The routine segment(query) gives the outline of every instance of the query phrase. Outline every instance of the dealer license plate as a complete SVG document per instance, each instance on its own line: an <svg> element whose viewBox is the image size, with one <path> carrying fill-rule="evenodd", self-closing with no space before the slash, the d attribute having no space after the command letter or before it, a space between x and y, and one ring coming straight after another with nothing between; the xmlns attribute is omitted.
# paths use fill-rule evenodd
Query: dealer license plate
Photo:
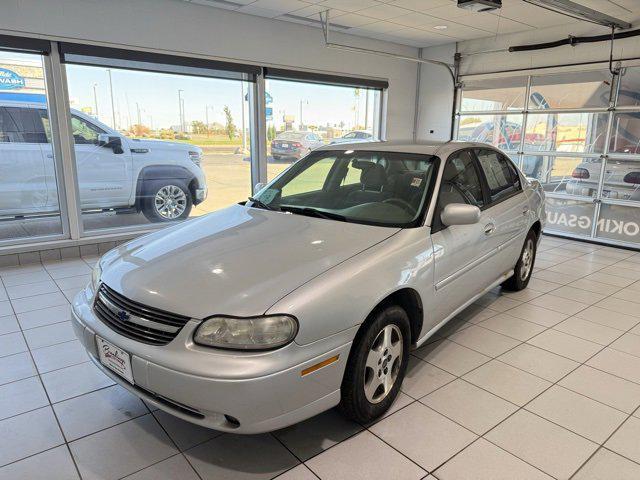
<svg viewBox="0 0 640 480"><path fill-rule="evenodd" d="M100 363L108 368L132 384L134 384L131 365L130 356L127 352L105 340L96 335L96 338Z"/></svg>

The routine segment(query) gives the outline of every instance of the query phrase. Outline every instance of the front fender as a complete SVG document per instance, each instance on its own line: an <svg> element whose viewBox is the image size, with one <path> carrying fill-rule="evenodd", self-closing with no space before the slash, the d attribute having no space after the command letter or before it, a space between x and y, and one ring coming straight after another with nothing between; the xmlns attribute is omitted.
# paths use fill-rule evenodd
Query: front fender
<svg viewBox="0 0 640 480"><path fill-rule="evenodd" d="M403 230L382 242L371 247L318 276L287 295L270 307L266 313L288 313L297 317L300 327L295 342L301 345L312 343L363 323L376 306L390 295L399 290L408 287L416 290L425 305L433 299L433 250L428 227ZM423 323L423 330L431 323L426 317Z"/></svg>

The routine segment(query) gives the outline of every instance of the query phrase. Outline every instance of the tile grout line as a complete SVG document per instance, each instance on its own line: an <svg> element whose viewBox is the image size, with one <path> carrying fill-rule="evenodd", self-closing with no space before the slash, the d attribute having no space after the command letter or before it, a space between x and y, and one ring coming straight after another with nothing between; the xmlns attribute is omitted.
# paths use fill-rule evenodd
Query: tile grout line
<svg viewBox="0 0 640 480"><path fill-rule="evenodd" d="M590 359L594 357L606 348L607 348L608 345L604 345L601 349L594 353L591 357L587 358L584 362L577 362L578 364L576 367L560 378L554 382L553 382L546 388L527 402L523 405L518 407L516 410L506 417L505 418L482 435L481 435L477 438L482 438L497 447L509 454L528 464L541 471L543 471L542 470L535 466L530 464L525 460L497 445L493 442L487 438L485 438L485 434L486 435L493 430L517 413L522 410L524 410L528 412L533 414L533 412L529 412L525 407L530 403L543 394L551 388L556 385L562 380L579 368L584 365L585 367L586 362L590 360ZM477 441L477 439L476 439L453 456L437 468L440 468L448 462L452 458L459 454L465 450L471 445ZM629 329L627 331L623 331L620 336L619 336L611 342L610 341L609 345L614 342L622 336L624 335L634 328L640 323L640 318L637 323ZM497 357L492 357L489 361L485 362L481 365L478 366L466 373L464 374L466 375L472 371L473 371L488 363L492 360L496 360L501 362L502 363ZM490 392L481 387L479 387L472 383L471 384L486 391L491 394L511 403L514 403L507 400L492 392ZM509 351L510 351L514 349L523 344L527 344L525 343L529 340L522 342L503 353L497 356L503 355ZM553 328L553 326L551 326L540 332L532 337L530 338L533 338ZM575 434L575 432L573 432L567 428L560 425L558 425L559 427L571 432ZM537 416L544 419L545 420L555 424L555 422L553 422L545 418L538 415L535 416ZM575 313L579 313L589 307L585 307L585 308ZM523 370L518 368L518 370L520 370L526 373L532 374ZM459 378L464 381L466 381L464 378L458 377ZM588 440L597 445L597 443L592 441L593 440ZM628 417L625 421L620 424L621 425L628 420ZM458 424L464 428L467 428L462 425ZM460 345L468 348L470 348L463 345L459 344ZM425 395L425 396L429 395L434 392L430 392L430 394ZM604 298L607 298L614 294L612 294L607 297ZM600 446L595 450L597 451L600 447ZM584 276L579 278L579 279L584 278ZM548 475L550 475L546 472L543 472ZM501 313L505 313L509 310L505 310L507 311ZM491 331L491 330L484 328L487 330ZM442 415L440 412L436 412L438 413ZM448 418L444 414L445 418ZM527 302L521 302L524 303L529 303ZM585 437L580 436L584 439ZM566 318L572 318L570 317L572 316L568 317ZM448 419L452 421L454 420L450 419ZM438 470L436 468L434 471ZM492 332L495 333L499 333L497 332ZM479 353L483 353L481 352L476 352ZM552 353L556 353L554 352L549 352ZM490 308L490 304L488 307ZM470 382L467 381L468 384ZM573 393L577 393L579 392L575 392ZM456 422L454 421L454 423L458 423ZM574 361L576 360L571 359ZM549 380L544 379L547 381ZM439 389L434 390L435 391ZM622 287L625 288L627 287ZM516 308L518 307L513 307ZM543 308L545 307L540 307ZM511 338L513 337L508 337ZM580 337L575 337L578 338ZM485 355L487 354L482 354ZM518 367L513 367L516 368ZM607 373L609 372L604 372ZM542 377L537 377L540 378ZM425 397L420 397L423 398ZM600 403L602 402L597 402Z"/></svg>
<svg viewBox="0 0 640 480"><path fill-rule="evenodd" d="M174 446L178 453L165 458L144 467L143 468L133 472L131 472L120 478L123 479L129 476L146 469L150 467L158 464L166 460L175 456L181 455L185 460L199 479L203 480L199 473L197 471L169 433L162 424L156 417L145 402L140 399L145 407L148 411L148 413L154 421L165 434L170 441ZM112 426L105 429L105 430L114 427ZM119 424L126 423L128 422L126 421Z"/></svg>
<svg viewBox="0 0 640 480"><path fill-rule="evenodd" d="M51 401L49 394L41 377L40 373L38 373L37 378L48 402L48 406L42 408L48 407L52 414L55 420L69 455L72 461L79 478L82 479L79 468L75 458L72 453L66 436L56 412ZM38 370L37 365L27 342L27 339L18 320L20 332L28 349L29 355L37 372ZM0 285L4 286L4 280L0 279ZM11 304L12 310L16 313L12 303Z"/></svg>
<svg viewBox="0 0 640 480"><path fill-rule="evenodd" d="M604 346L588 358L583 362L580 362L579 365L557 380L550 385L538 394L532 398L522 406L517 409L516 411L509 415L504 419L482 435L482 439L483 438L493 444L494 442L487 438L485 438L486 435L495 429L514 415L520 411L524 410L530 413L534 413L526 410L526 406L535 400L554 386L562 386L557 384L582 366L590 367L586 363L604 350L608 346ZM636 327L640 321L628 330L624 332L618 337L610 343L612 343L632 329ZM539 415L536 415L551 423L555 424L556 423ZM571 430L558 424L558 426L568 431L572 431ZM599 445L596 451L600 448L600 445L592 440L588 440L597 445ZM621 425L627 421L626 419Z"/></svg>
<svg viewBox="0 0 640 480"><path fill-rule="evenodd" d="M630 418L635 418L634 415L636 412L640 411L640 404L609 434L602 443L598 444L598 448L593 452L588 457L568 479L571 480L597 453L604 448L610 451L615 454L620 456L636 464L636 465L640 465L640 463L612 450L608 449L605 445L622 427L624 425L628 422Z"/></svg>

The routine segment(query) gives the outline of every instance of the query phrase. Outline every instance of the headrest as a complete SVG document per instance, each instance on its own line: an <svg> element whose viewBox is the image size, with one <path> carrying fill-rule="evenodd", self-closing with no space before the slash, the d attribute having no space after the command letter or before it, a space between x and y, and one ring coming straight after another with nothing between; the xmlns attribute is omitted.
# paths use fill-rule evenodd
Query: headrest
<svg viewBox="0 0 640 480"><path fill-rule="evenodd" d="M370 190L381 191L383 187L386 183L387 177L385 169L381 164L367 162L371 165L367 168L363 168L360 179L363 190Z"/></svg>

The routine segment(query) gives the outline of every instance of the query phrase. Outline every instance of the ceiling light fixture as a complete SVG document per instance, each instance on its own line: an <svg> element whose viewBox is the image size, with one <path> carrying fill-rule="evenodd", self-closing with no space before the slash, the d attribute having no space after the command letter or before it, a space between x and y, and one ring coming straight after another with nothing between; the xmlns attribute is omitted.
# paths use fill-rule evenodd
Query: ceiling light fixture
<svg viewBox="0 0 640 480"><path fill-rule="evenodd" d="M605 26L621 29L628 29L632 26L629 22L610 16L604 13L574 2L570 0L522 0L528 3L564 15L574 18Z"/></svg>
<svg viewBox="0 0 640 480"><path fill-rule="evenodd" d="M439 30L444 30L448 28L446 25L437 25L433 27L434 29Z"/></svg>

